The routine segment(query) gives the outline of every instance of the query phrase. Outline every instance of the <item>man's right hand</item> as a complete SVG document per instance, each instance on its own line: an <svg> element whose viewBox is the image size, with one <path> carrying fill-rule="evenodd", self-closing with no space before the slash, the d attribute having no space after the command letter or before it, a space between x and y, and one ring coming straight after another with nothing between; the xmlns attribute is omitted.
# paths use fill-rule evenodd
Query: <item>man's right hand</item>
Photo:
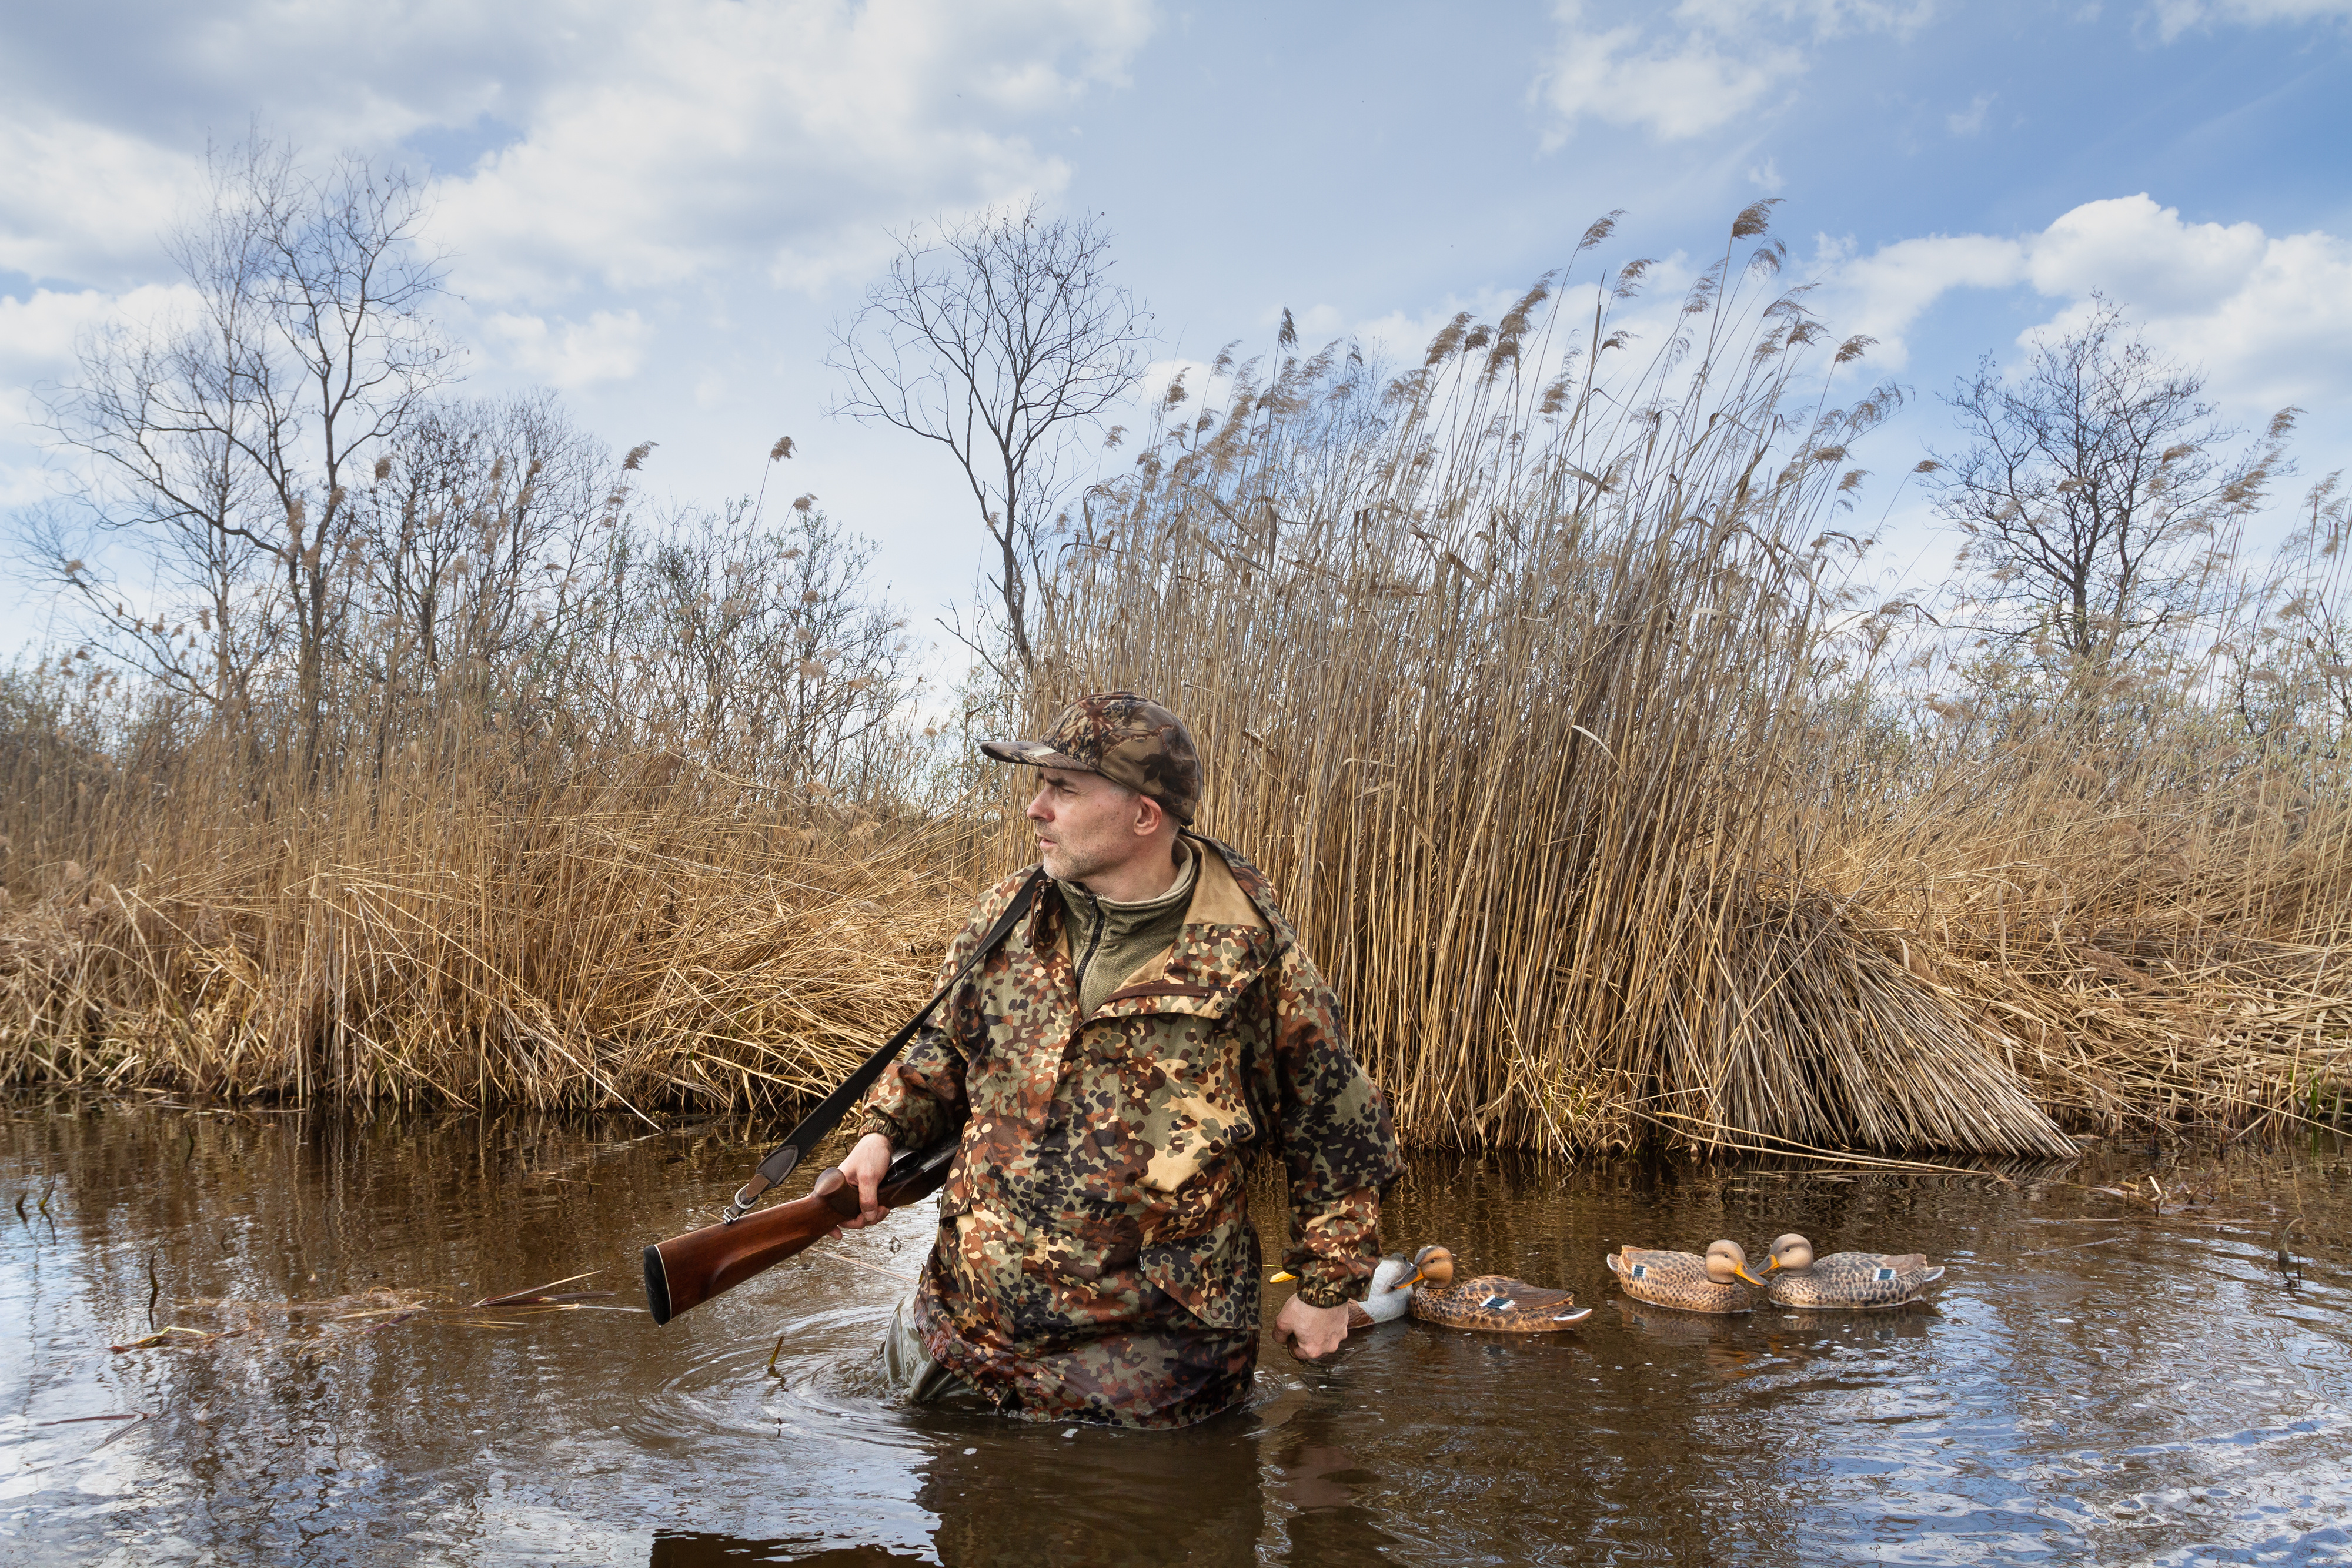
<svg viewBox="0 0 2352 1568"><path fill-rule="evenodd" d="M880 1133L870 1133L863 1136L838 1166L847 1182L856 1190L860 1205L859 1217L843 1220L830 1234L837 1239L844 1229L860 1228L879 1222L884 1213L877 1201L878 1186L888 1170L894 1150L889 1137Z"/></svg>

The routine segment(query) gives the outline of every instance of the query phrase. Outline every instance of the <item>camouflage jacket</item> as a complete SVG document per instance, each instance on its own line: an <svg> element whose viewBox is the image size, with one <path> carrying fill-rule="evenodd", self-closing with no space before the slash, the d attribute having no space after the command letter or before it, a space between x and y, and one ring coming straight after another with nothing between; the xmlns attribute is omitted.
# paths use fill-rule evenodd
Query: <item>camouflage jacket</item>
<svg viewBox="0 0 2352 1568"><path fill-rule="evenodd" d="M1183 1426L1233 1406L1247 1396L1257 1352L1262 1260L1246 1208L1244 1162L1256 1151L1278 1152L1287 1171L1293 1238L1286 1260L1310 1305L1361 1299L1378 1259L1379 1193L1402 1169L1385 1098L1358 1067L1342 1040L1332 996L1281 914L1265 877L1232 851L1195 835L1202 868L1181 936L1082 1019L1062 903L1050 887L867 1095L864 1131L883 1131L898 1148L927 1146L961 1132L961 1148L940 1196L940 1230L919 1287L918 1321L931 1356L1000 1405L1037 1416L1145 1426ZM962 963L1031 874L1025 872L992 888L949 949L942 977Z"/></svg>

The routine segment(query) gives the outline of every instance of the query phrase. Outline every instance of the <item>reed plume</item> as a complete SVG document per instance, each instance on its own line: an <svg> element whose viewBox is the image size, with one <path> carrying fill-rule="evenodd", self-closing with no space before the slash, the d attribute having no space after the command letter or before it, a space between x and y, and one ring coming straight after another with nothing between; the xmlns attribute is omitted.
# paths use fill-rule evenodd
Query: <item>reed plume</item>
<svg viewBox="0 0 2352 1568"><path fill-rule="evenodd" d="M1783 254L1758 203L1713 266L1654 305L1655 261L1539 277L1492 324L1461 314L1394 375L1349 343L1171 381L1122 475L1088 490L1036 597L1034 685L967 690L961 714L913 728L895 623L855 602L858 567L803 494L777 539L728 524L699 554L628 527L635 465L472 470L449 455L384 513L398 592L352 623L321 775L273 714L269 664L215 706L111 690L86 651L0 682L0 1077L220 1093L547 1106L780 1105L821 1091L919 998L940 947L983 881L1030 860L1015 770L978 768L970 743L1093 690L1147 691L1187 716L1208 765L1202 826L1260 862L1342 999L1353 1042L1414 1142L1588 1151L1661 1142L1698 1151L1951 1150L2046 1157L2089 1134L2273 1135L2341 1116L2352 1064L2352 999L2336 964L2352 914L2345 730L2352 721L2352 619L2341 620L2346 503L2328 486L2266 577L2231 565L2221 622L2093 678L2042 652L1957 649L1911 598L1861 598L1866 442L1899 394L1861 380L1870 340L1837 338L1777 282ZM562 547L512 545L523 471L536 497L576 490ZM1586 231L1578 257L1612 238L1615 214Z"/></svg>
<svg viewBox="0 0 2352 1568"><path fill-rule="evenodd" d="M1204 825L1260 857L1343 999L1357 1045L1415 1141L1584 1149L1659 1140L1701 1148L2068 1151L2066 1134L2189 1113L2237 1128L2302 1109L2315 1071L2344 1082L2344 1010L2321 978L2343 915L2342 826L2289 857L2256 773L2227 768L2243 807L2200 808L2184 779L2212 772L2210 739L2177 732L2142 768L2173 782L2106 815L2146 843L2184 815L2234 824L2209 841L2292 885L2260 898L2243 876L2214 890L2238 904L2179 904L2199 873L2117 860L2030 874L2033 967L1987 948L1981 897L1956 922L1951 894L1970 875L1998 882L2045 850L2053 760L2092 744L2073 718L1987 747L1961 745L1879 667L1874 686L1839 674L1854 617L1849 565L1867 543L1842 521L1865 476L1847 460L1898 393L1846 380L1869 340L1835 340L1794 296L1755 293L1778 269L1760 205L1740 214L1730 249L1668 315L1622 319L1654 263L1637 260L1580 285L1538 283L1496 329L1457 316L1413 369L1384 383L1333 356L1230 382L1214 435L1165 429L1128 476L1101 487L1051 590L1036 717L1077 691L1123 687L1160 694L1194 723L1208 765ZM2145 1009L2149 959L2179 956L2179 1005ZM2097 960L2101 929L2152 946Z"/></svg>

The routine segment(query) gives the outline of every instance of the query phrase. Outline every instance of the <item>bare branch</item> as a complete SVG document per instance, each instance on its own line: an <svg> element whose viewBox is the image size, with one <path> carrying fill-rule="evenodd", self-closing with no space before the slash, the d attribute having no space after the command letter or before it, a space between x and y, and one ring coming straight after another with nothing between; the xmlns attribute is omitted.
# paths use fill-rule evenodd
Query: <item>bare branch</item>
<svg viewBox="0 0 2352 1568"><path fill-rule="evenodd" d="M1094 219L1047 219L1034 201L1025 207L993 210L944 229L935 240L911 232L854 318L836 328L827 363L845 377L845 390L829 413L889 425L945 446L958 463L998 555L993 585L1002 600L1007 633L1024 669L1034 668L1026 605L1062 484L1061 466L1071 441L1131 390L1141 375L1151 334L1150 313L1128 290L1110 280L1109 231Z"/></svg>
<svg viewBox="0 0 2352 1568"><path fill-rule="evenodd" d="M426 315L443 287L440 263L416 246L424 212L422 186L405 173L344 158L320 177L306 175L290 148L258 138L212 157L210 209L167 243L196 300L182 318L115 329L84 344L79 381L48 399L45 422L57 441L90 459L79 503L96 528L140 537L151 546L172 627L195 622L206 645L199 652L183 632L145 630L142 616L106 615L138 664L215 706L241 702L259 665L289 632L305 751L315 765L330 654L347 617L354 537L350 498L379 450L396 439L426 397L456 373L457 354Z"/></svg>
<svg viewBox="0 0 2352 1568"><path fill-rule="evenodd" d="M2022 374L2011 379L1988 357L1948 399L1971 445L1960 456L1939 456L1937 510L1969 532L1990 601L2011 606L2019 616L2005 636L2042 644L2080 680L2103 681L2135 653L2202 612L2215 589L2210 545L2258 507L2271 479L2286 471L2281 430L2234 456L2222 451L2238 434L2216 422L2197 373L2157 358L2133 335L2119 310L2105 302L2084 328L2035 349Z"/></svg>

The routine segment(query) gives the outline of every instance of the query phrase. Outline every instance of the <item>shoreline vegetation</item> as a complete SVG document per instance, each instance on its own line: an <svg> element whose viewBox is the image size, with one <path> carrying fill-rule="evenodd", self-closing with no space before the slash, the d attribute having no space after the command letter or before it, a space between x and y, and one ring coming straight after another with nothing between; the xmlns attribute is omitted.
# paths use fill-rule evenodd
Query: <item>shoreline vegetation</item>
<svg viewBox="0 0 2352 1568"><path fill-rule="evenodd" d="M149 644L197 651L198 679L68 653L0 679L0 1080L310 1102L778 1111L829 1087L926 995L936 956L979 888L1027 858L1018 780L972 759L974 737L1034 724L1083 690L1139 689L1186 716L1208 766L1202 826L1264 866L1341 998L1355 1046L1415 1145L2063 1155L2080 1135L2272 1140L2342 1118L2352 1071L2352 829L2342 754L2348 666L2332 638L2345 508L2322 487L2301 530L2258 567L2210 528L2196 614L2148 624L2124 653L2088 661L2029 624L1979 632L1981 602L1882 602L1861 588L1870 531L1859 445L1902 400L1783 288L1761 205L1679 301L1643 299L1643 262L1543 280L1490 325L1462 315L1402 371L1339 346L1201 367L1167 388L1131 466L1076 497L1035 582L1034 680L974 677L951 720L919 724L898 626L865 596L868 554L803 497L763 530L764 499L712 517L637 518L630 475L583 448L544 406L471 406L404 434L335 504L366 518L316 567L341 606L296 659L243 621L136 627Z"/></svg>

